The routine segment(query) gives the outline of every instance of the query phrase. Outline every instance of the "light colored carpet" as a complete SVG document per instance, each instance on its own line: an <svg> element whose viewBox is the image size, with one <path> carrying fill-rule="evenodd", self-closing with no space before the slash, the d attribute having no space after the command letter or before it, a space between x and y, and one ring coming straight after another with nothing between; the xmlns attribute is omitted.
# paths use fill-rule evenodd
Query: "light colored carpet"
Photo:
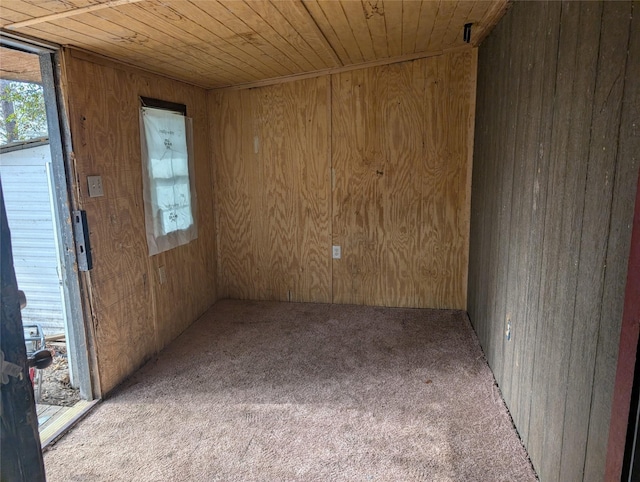
<svg viewBox="0 0 640 482"><path fill-rule="evenodd" d="M262 302L220 301L161 354L145 366L44 455L48 481L412 481L524 481L536 479L465 313L455 311L400 309L335 305Z"/></svg>

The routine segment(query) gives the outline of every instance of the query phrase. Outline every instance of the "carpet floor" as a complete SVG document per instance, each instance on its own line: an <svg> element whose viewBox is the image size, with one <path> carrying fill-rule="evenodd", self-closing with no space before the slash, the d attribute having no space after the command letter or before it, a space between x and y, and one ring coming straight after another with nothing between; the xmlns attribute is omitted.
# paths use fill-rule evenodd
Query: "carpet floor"
<svg viewBox="0 0 640 482"><path fill-rule="evenodd" d="M158 356L143 367L88 416L44 454L48 481L480 481L528 481L536 478L465 313L459 311L403 309L338 305L235 301L220 301Z"/></svg>

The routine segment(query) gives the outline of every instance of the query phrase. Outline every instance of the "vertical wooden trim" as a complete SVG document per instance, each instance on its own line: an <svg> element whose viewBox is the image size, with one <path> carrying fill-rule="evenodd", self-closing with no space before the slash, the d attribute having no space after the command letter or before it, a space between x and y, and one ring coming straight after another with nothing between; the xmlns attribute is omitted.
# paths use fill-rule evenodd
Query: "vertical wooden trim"
<svg viewBox="0 0 640 482"><path fill-rule="evenodd" d="M59 98L59 114L63 127L62 131L64 151L66 158L67 188L69 207L77 209L83 209L76 159L73 147L73 141L71 133L70 120L72 115L69 94L70 86L67 67L70 56L70 49L64 48L58 51L57 56L59 60L57 73L58 77L57 93ZM89 365L91 369L91 380L92 398L97 399L102 398L102 382L100 374L94 321L96 310L92 284L91 272L79 273L78 280L80 287L80 305L82 309L85 328L85 334L89 359ZM72 252L67 254L75 260L75 244L71 238Z"/></svg>
<svg viewBox="0 0 640 482"><path fill-rule="evenodd" d="M70 199L67 177L67 171L71 172L71 168L66 166L67 156L70 150L71 143L68 119L62 102L60 86L61 72L56 70L53 54L45 53L40 55L40 62L44 96L48 122L48 128L52 160L52 168L55 187L54 191L55 217L60 229L61 256L63 269L63 287L67 316L67 325L70 336L67 341L73 369L76 375L81 398L91 401L99 391L92 381L92 373L90 359L91 354L88 330L91 325L86 320L83 308L79 275L77 267L74 237L70 225L72 199Z"/></svg>
<svg viewBox="0 0 640 482"><path fill-rule="evenodd" d="M466 234L465 245L465 250L467 258L467 268L464 272L463 277L463 296L462 305L467 307L468 297L468 284L469 272L470 250L471 224L471 198L474 148L475 122L478 69L478 47L472 49L471 60L471 66L469 74L470 78L470 85L467 138L467 171L465 208L465 219L464 219Z"/></svg>
<svg viewBox="0 0 640 482"><path fill-rule="evenodd" d="M162 347L159 337L158 314L156 288L160 284L159 281L158 267L157 263L152 261L158 257L147 256L147 273L149 273L148 286L150 298L151 311L151 315L153 327L154 353L159 353Z"/></svg>
<svg viewBox="0 0 640 482"><path fill-rule="evenodd" d="M630 254L628 265L627 278L623 316L621 328L618 360L612 406L607 453L605 480L620 480L624 455L627 430L629 416L631 393L633 384L639 334L640 330L640 172L639 172L635 206Z"/></svg>
<svg viewBox="0 0 640 482"><path fill-rule="evenodd" d="M329 276L330 302L334 304L333 263L334 263L332 251L332 247L334 243L333 234L333 230L334 220L333 216L334 212L334 199L333 192L335 184L333 160L333 147L332 142L333 130L332 103L333 75L327 75L327 82L327 134L328 138L327 145L327 150L329 170L328 174L329 178L329 230L330 228L329 238L332 246L327 247L328 252L327 255L331 257Z"/></svg>

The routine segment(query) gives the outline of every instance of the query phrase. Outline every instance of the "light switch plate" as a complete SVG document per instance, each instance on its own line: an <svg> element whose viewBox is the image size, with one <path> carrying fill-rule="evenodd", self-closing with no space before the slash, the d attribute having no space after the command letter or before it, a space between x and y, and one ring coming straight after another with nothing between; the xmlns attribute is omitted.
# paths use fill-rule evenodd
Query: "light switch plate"
<svg viewBox="0 0 640 482"><path fill-rule="evenodd" d="M332 249L332 255L333 259L341 259L341 246L333 246Z"/></svg>
<svg viewBox="0 0 640 482"><path fill-rule="evenodd" d="M100 197L104 195L102 181L101 176L87 176L88 187L89 197Z"/></svg>

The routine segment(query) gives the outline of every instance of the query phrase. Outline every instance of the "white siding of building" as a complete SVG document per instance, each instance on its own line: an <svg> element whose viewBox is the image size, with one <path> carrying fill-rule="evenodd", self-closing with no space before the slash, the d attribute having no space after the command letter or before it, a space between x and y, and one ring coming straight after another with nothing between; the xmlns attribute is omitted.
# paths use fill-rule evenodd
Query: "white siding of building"
<svg viewBox="0 0 640 482"><path fill-rule="evenodd" d="M46 334L65 333L64 305L59 272L57 237L53 220L51 189L48 171L50 164L50 153L49 144L31 148L0 153L0 174L11 235L15 268L19 288L25 292L28 306L22 311L23 323L40 323Z"/></svg>

